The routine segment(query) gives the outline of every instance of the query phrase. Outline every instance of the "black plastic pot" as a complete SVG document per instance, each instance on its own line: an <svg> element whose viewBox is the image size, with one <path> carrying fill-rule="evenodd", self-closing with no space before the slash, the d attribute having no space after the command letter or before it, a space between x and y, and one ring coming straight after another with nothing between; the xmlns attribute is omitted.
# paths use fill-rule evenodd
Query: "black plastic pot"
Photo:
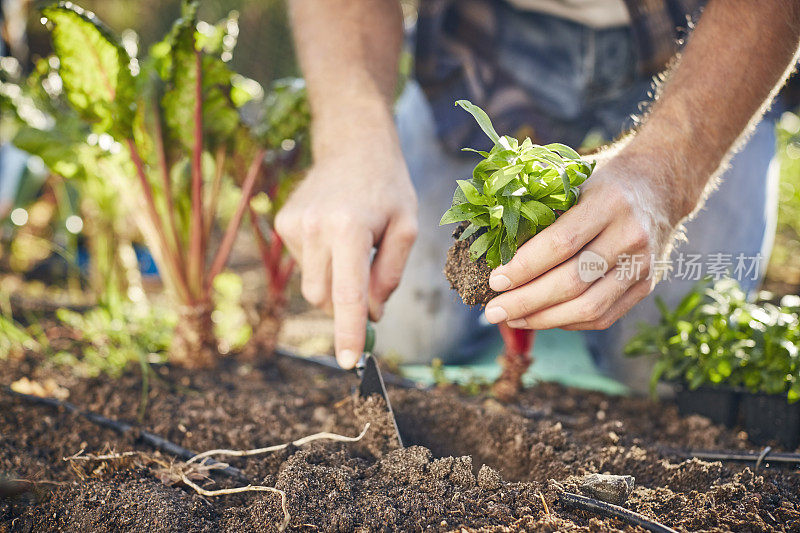
<svg viewBox="0 0 800 533"><path fill-rule="evenodd" d="M679 387L676 396L676 402L681 415L697 414L708 418L716 424L722 424L728 427L732 427L737 423L740 393L736 390L731 388L722 388L703 387L693 390L684 387Z"/></svg>
<svg viewBox="0 0 800 533"><path fill-rule="evenodd" d="M800 443L800 402L789 404L785 395L773 395L744 393L741 400L742 423L751 441L757 444L766 444L776 441L788 449L795 449Z"/></svg>

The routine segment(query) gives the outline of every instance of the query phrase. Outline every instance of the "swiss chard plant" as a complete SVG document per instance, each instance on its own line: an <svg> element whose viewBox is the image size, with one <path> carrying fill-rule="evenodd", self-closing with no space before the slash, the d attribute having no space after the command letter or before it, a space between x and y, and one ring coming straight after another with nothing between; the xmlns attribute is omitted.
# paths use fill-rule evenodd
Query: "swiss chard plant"
<svg viewBox="0 0 800 533"><path fill-rule="evenodd" d="M124 44L92 14L66 1L43 9L43 20L51 30L59 80L71 109L90 129L95 138L107 139L111 150L124 156L120 169L109 177L127 205L156 260L162 280L174 300L179 317L171 347L173 360L193 367L211 364L216 348L211 318L213 282L228 262L238 230L247 216L255 231L268 274L271 294L282 294L292 268L275 233L260 227L258 221L270 216L284 195L286 173L282 167L286 153L296 159L295 139L303 134L309 118L302 83L280 83L266 99L259 84L232 71L228 64L238 30L232 18L216 24L198 23L196 1L185 1L181 15L167 35L139 57L134 47ZM226 211L221 200L231 195L237 198ZM245 118L245 109L256 109Z"/></svg>
<svg viewBox="0 0 800 533"><path fill-rule="evenodd" d="M469 101L460 100L455 103L471 114L494 144L489 152L465 148L482 156L483 160L476 165L471 179L458 180L451 207L441 218L440 225L462 222L470 223L458 238L464 240L474 237L469 249L471 260L476 261L485 256L490 269L509 262L516 252L518 247L540 231L554 222L558 216L578 202L578 187L591 175L595 163L582 159L574 149L559 143L543 145L534 144L529 137L521 141L512 137L498 135L486 113Z"/></svg>
<svg viewBox="0 0 800 533"><path fill-rule="evenodd" d="M768 302L750 302L735 280L723 279L713 284L703 283L693 290L673 309L668 308L658 299L661 317L657 325L640 325L640 332L626 345L626 354L634 356L656 356L657 360L651 379L651 389L661 380L681 383L693 390L701 386L723 386L744 388L750 391L771 394L785 394L791 403L800 399L800 298L791 295L784 297L778 306Z"/></svg>

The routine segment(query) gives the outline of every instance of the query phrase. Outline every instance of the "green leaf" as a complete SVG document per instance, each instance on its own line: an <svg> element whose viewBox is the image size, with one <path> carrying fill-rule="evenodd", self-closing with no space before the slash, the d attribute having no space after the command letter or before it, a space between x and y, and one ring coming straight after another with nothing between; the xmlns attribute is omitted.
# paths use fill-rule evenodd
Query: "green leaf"
<svg viewBox="0 0 800 533"><path fill-rule="evenodd" d="M472 115L486 135L490 138L495 145L500 144L500 138L494 128L488 115L480 108L467 100L459 100L454 103L461 107Z"/></svg>
<svg viewBox="0 0 800 533"><path fill-rule="evenodd" d="M507 166L498 170L491 175L484 186L484 193L488 195L494 195L517 176L521 172L524 167L524 164L513 165Z"/></svg>
<svg viewBox="0 0 800 533"><path fill-rule="evenodd" d="M504 207L502 217L503 224L508 237L512 241L516 242L518 228L520 218L521 200L517 197L508 197L503 204Z"/></svg>
<svg viewBox="0 0 800 533"><path fill-rule="evenodd" d="M490 224L490 228L495 228L499 225L502 220L504 209L502 205L496 205L489 208Z"/></svg>
<svg viewBox="0 0 800 533"><path fill-rule="evenodd" d="M235 130L240 123L238 111L230 98L232 83L232 73L224 62L218 57L203 53L197 41L196 20L196 2L190 2L185 5L183 18L179 19L172 31L169 54L171 67L169 73L167 89L162 100L164 120L171 138L178 142L186 152L193 149L195 138L195 110L199 85L202 104L202 130L210 144L217 144L227 139Z"/></svg>
<svg viewBox="0 0 800 533"><path fill-rule="evenodd" d="M495 269L500 265L501 261L500 247L501 235L499 231L493 241L491 247L487 250L486 255L486 260L488 265L491 269Z"/></svg>
<svg viewBox="0 0 800 533"><path fill-rule="evenodd" d="M568 195L571 185L570 180L568 174L566 170L562 170L560 173L560 179L561 177L563 187L564 195Z"/></svg>
<svg viewBox="0 0 800 533"><path fill-rule="evenodd" d="M463 148L460 150L467 152L473 152L479 154L485 158L488 158L490 154L488 152L471 148Z"/></svg>
<svg viewBox="0 0 800 533"><path fill-rule="evenodd" d="M555 221L555 215L552 209L551 209L541 202L535 200L531 200L526 202L522 202L520 208L522 216L526 218L538 226L547 226L551 224Z"/></svg>
<svg viewBox="0 0 800 533"><path fill-rule="evenodd" d="M515 238L503 238L500 242L500 256L502 264L506 264L512 259L516 252L517 248L517 242ZM506 237L510 237L507 234Z"/></svg>
<svg viewBox="0 0 800 533"><path fill-rule="evenodd" d="M470 180L457 180L458 185L468 201L474 205L488 205L488 198L479 192Z"/></svg>
<svg viewBox="0 0 800 533"><path fill-rule="evenodd" d="M95 15L69 2L64 2L43 9L42 13L52 25L53 48L59 60L59 72L67 99L84 120L94 123L96 130L111 133L119 139L129 137L133 111L133 79L128 66L131 58L117 40Z"/></svg>
<svg viewBox="0 0 800 533"><path fill-rule="evenodd" d="M545 148L557 152L564 157L572 159L580 159L580 156L575 150L568 146L560 143L551 143L546 145L545 144Z"/></svg>
<svg viewBox="0 0 800 533"><path fill-rule="evenodd" d="M494 232L485 232L480 236L471 244L469 249L470 255L470 259L473 261L477 261L480 257L484 255L492 244L495 237Z"/></svg>
<svg viewBox="0 0 800 533"><path fill-rule="evenodd" d="M483 213L487 212L486 208L475 206L468 203L464 203L452 207L445 212L440 221L440 225L444 225L452 223L466 221Z"/></svg>
<svg viewBox="0 0 800 533"><path fill-rule="evenodd" d="M468 239L478 231L481 229L481 226L471 223L462 233L458 238L459 241Z"/></svg>

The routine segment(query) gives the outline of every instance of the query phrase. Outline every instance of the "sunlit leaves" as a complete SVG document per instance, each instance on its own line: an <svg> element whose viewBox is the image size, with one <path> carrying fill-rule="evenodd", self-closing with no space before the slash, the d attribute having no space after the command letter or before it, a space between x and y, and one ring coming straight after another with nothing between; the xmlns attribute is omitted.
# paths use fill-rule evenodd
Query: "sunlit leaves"
<svg viewBox="0 0 800 533"><path fill-rule="evenodd" d="M626 353L630 355L654 355L658 357L651 381L652 388L661 380L682 382L692 389L702 386L719 386L742 387L754 392L773 394L786 394L790 402L800 400L800 302L785 298L779 306L768 302L752 303L734 280L723 279L711 285L704 283L695 288L672 310L659 300L661 319L657 325L642 325L640 331L627 345Z"/></svg>
<svg viewBox="0 0 800 533"><path fill-rule="evenodd" d="M566 145L554 143L543 146L535 144L528 137L521 142L509 136L499 137L485 111L465 100L455 102L471 114L494 144L493 148L488 152L464 148L483 157L475 166L471 180L458 180L451 207L442 218L440 224L469 221L470 223L459 239L475 238L470 248L471 258L476 260L485 255L488 265L493 268L510 261L519 246L543 229L554 222L557 217L576 203L579 195L578 187L589 177L594 168L594 163L581 159L579 154Z"/></svg>
<svg viewBox="0 0 800 533"><path fill-rule="evenodd" d="M113 130L124 137L129 129L133 114L133 79L129 68L130 58L119 42L100 22L94 15L68 2L63 2L43 9L42 14L52 26L53 48L60 61L59 72L68 99L77 112L86 120L95 124L98 131L108 132Z"/></svg>

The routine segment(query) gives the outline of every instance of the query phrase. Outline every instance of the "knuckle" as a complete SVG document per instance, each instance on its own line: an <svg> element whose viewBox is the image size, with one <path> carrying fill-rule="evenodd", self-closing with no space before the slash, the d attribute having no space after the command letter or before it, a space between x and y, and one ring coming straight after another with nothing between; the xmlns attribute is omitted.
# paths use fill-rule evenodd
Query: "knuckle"
<svg viewBox="0 0 800 533"><path fill-rule="evenodd" d="M414 243L418 234L418 225L416 219L412 219L403 223L398 230L397 235L397 239L403 244L410 245Z"/></svg>
<svg viewBox="0 0 800 533"><path fill-rule="evenodd" d="M532 314L535 310L530 299L521 294L512 293L508 295L510 304L508 307L507 312L511 315L518 317L526 317Z"/></svg>
<svg viewBox="0 0 800 533"><path fill-rule="evenodd" d="M633 209L635 202L630 192L620 184L614 183L608 186L606 201L607 200L609 204L615 211L623 213L630 213Z"/></svg>
<svg viewBox="0 0 800 533"><path fill-rule="evenodd" d="M580 278L580 273L577 268L566 269L565 276L565 283L566 287L565 292L567 297L573 298L578 296L584 292L588 284Z"/></svg>
<svg viewBox="0 0 800 533"><path fill-rule="evenodd" d="M324 224L322 218L317 211L311 210L306 210L302 219L302 229L305 234L310 236L318 234L323 228Z"/></svg>
<svg viewBox="0 0 800 533"><path fill-rule="evenodd" d="M577 234L573 231L565 229L558 229L554 227L550 237L550 241L553 252L558 256L573 255L576 250L578 239Z"/></svg>
<svg viewBox="0 0 800 533"><path fill-rule="evenodd" d="M635 249L643 249L648 247L650 242L650 235L645 226L641 224L634 224L628 231L628 241L630 246Z"/></svg>
<svg viewBox="0 0 800 533"><path fill-rule="evenodd" d="M601 319L606 309L604 302L596 299L588 299L582 303L579 313L583 321L592 322Z"/></svg>

